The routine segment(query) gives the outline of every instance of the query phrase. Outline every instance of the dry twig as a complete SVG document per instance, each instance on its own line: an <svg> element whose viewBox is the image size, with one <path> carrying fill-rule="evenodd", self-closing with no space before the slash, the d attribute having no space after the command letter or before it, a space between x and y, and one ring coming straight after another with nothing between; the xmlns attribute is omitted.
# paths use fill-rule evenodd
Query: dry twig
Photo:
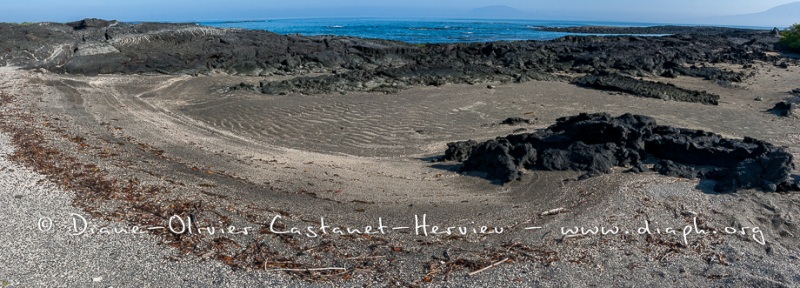
<svg viewBox="0 0 800 288"><path fill-rule="evenodd" d="M492 268L508 261L511 258L504 258L503 260L496 262L488 266L472 272L468 273L469 276L473 276L477 274Z"/></svg>
<svg viewBox="0 0 800 288"><path fill-rule="evenodd" d="M306 272L319 271L340 270L347 270L347 268L335 267L324 267L322 268L290 268L270 269L266 270L269 271L281 271L300 272Z"/></svg>

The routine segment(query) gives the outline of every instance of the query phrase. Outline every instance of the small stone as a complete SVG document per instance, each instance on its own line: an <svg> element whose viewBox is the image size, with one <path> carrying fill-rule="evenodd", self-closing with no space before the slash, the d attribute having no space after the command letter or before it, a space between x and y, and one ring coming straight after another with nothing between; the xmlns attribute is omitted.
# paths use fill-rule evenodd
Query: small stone
<svg viewBox="0 0 800 288"><path fill-rule="evenodd" d="M764 101L764 98L759 96L759 97L754 98L754 101L760 101L758 102Z"/></svg>
<svg viewBox="0 0 800 288"><path fill-rule="evenodd" d="M497 87L494 85L487 85L487 89L494 89Z"/></svg>
<svg viewBox="0 0 800 288"><path fill-rule="evenodd" d="M527 119L519 117L510 117L499 123L502 125L515 125L526 124L530 124L533 122L529 119Z"/></svg>
<svg viewBox="0 0 800 288"><path fill-rule="evenodd" d="M102 275L101 277L96 277L92 278L93 282L101 282L103 279Z"/></svg>

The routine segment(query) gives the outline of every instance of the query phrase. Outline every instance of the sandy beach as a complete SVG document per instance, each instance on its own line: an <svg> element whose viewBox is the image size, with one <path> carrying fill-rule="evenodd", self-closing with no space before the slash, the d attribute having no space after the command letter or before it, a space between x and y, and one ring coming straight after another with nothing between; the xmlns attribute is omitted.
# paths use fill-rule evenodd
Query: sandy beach
<svg viewBox="0 0 800 288"><path fill-rule="evenodd" d="M230 91L237 84L296 79L299 75L246 76L214 71L207 73L145 73L88 75L8 66L0 69L0 94L3 100L0 164L2 202L0 252L0 287L265 286L429 286L454 287L502 285L511 287L626 286L652 282L656 286L790 287L800 280L799 193L747 189L732 193L714 193L713 181L662 176L654 172L624 174L622 166L607 174L580 180L577 171L526 171L523 179L500 185L477 175L459 172L459 163L438 161L450 141L481 140L546 128L565 116L602 111L616 116L628 113L652 116L659 124L714 132L729 138L753 137L786 148L795 158L800 156L800 121L796 116L782 117L767 111L800 87L800 66L781 67L757 60L749 68L719 62L702 64L754 74L736 85L686 76L648 78L677 87L719 95L719 105L669 101L582 87L563 81L498 82L410 87L393 93L364 92L270 95L248 89ZM577 227L617 229L615 233L578 236L567 232ZM503 125L498 123L511 116L531 119L529 124Z"/></svg>

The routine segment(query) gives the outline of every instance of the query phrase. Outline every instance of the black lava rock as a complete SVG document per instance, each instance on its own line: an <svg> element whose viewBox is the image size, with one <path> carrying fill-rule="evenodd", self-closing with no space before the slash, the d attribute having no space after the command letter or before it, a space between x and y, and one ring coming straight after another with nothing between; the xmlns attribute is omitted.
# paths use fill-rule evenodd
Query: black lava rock
<svg viewBox="0 0 800 288"><path fill-rule="evenodd" d="M712 104L716 102L714 95L699 91L684 90L661 83L635 79L664 75L669 77L688 76L727 82L740 82L752 75L710 67L685 67L690 63L712 63L747 65L760 61L775 63L783 58L774 55L777 40L769 31L712 27L661 26L657 27L596 27L574 28L583 31L616 31L620 33L655 33L672 35L660 37L614 36L570 36L548 41L506 41L487 43L465 43L414 45L402 42L350 37L283 35L257 30L233 30L205 27L190 23L125 23L95 19L86 19L77 22L28 25L0 23L0 49L5 57L0 57L0 65L47 69L53 72L90 75L103 74L144 74L148 73L195 74L216 71L249 76L293 75L290 80L266 80L254 85L264 94L373 92L392 93L412 86L455 84L486 84L532 81L573 81L566 75L578 73L605 78L580 80L575 83L598 89L621 90L637 96Z"/></svg>
<svg viewBox="0 0 800 288"><path fill-rule="evenodd" d="M662 160L654 166L653 170L663 175L674 177L688 178L691 179L697 178L698 174L697 170L690 166L681 164L668 160Z"/></svg>
<svg viewBox="0 0 800 288"><path fill-rule="evenodd" d="M68 23L67 24L73 27L74 30L82 30L90 28L106 28L112 25L117 23L117 21L110 21L101 19L93 18L88 18L80 21Z"/></svg>
<svg viewBox="0 0 800 288"><path fill-rule="evenodd" d="M800 108L800 97L795 97L776 103L773 108L772 108L767 111L779 116L783 116L785 117L793 115L795 109Z"/></svg>
<svg viewBox="0 0 800 288"><path fill-rule="evenodd" d="M473 140L467 140L469 141L464 141L447 143L448 148L445 153L443 160L448 161L457 161L462 162L469 158L473 148L479 144Z"/></svg>
<svg viewBox="0 0 800 288"><path fill-rule="evenodd" d="M533 122L529 119L518 117L510 117L500 122L500 124L505 125L515 125L526 124L530 124Z"/></svg>
<svg viewBox="0 0 800 288"><path fill-rule="evenodd" d="M694 102L713 105L718 105L719 96L706 92L689 90L677 87L671 84L641 80L616 74L602 76L592 75L582 77L574 80L573 83L580 86L604 90L624 92L642 97L689 102ZM672 75L674 79L674 74L667 74L668 77ZM673 73L671 69L669 73Z"/></svg>
<svg viewBox="0 0 800 288"><path fill-rule="evenodd" d="M536 159L536 151L528 146L522 145L514 145L505 139L496 139L484 142L473 148L468 158L463 162L462 171L473 171L486 173L487 178L500 180L506 182L520 179L522 176L521 168Z"/></svg>
<svg viewBox="0 0 800 288"><path fill-rule="evenodd" d="M654 166L654 171L668 176L717 180L714 190L720 192L731 192L741 189L759 188L766 191L789 190L798 185L789 178L794 167L792 155L784 149L753 138L729 139L709 132L664 126L658 126L654 119L646 116L627 114L617 117L601 113L559 118L556 124L535 133L515 134L477 144L473 141L449 143L446 158L463 162L462 170L482 172L487 178L508 182L522 177L522 169L545 170L569 170L586 172L585 176L597 175L611 172L613 167L634 167L627 172L644 172L649 170L643 165L642 160L649 157L662 160Z"/></svg>

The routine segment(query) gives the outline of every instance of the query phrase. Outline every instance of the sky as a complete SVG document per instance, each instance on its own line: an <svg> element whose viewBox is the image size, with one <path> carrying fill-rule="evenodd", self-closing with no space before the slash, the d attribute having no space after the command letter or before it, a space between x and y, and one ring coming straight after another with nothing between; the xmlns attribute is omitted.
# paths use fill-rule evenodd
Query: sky
<svg viewBox="0 0 800 288"><path fill-rule="evenodd" d="M654 22L687 22L708 17L761 12L776 6L800 0L681 0L659 1L627 0L511 0L491 1L469 0L392 0L386 1L364 0L160 0L71 0L27 0L23 1L6 1L0 11L0 22L65 22L88 18L113 19L123 21L192 21L225 20L259 20L279 18L343 17L454 18L461 17L474 8L496 5L505 5L521 11L533 18L548 20L600 20Z"/></svg>

